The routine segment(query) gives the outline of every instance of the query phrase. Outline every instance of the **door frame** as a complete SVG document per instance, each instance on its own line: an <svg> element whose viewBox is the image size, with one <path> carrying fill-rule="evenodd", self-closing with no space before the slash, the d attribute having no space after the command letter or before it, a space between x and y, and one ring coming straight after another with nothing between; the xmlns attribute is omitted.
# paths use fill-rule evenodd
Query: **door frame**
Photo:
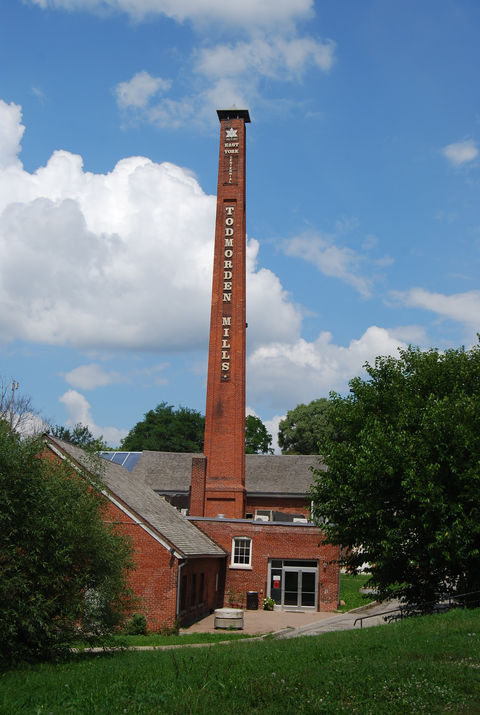
<svg viewBox="0 0 480 715"><path fill-rule="evenodd" d="M269 559L268 564L267 595L271 598L272 587L272 561L277 562L281 562L283 566L277 566L273 567L277 572L281 569L281 602L276 604L276 608L294 610L310 610L314 611L318 610L318 597L319 575L318 561L295 559ZM314 606L301 606L302 580L302 573L313 573L315 576ZM285 604L285 574L288 572L298 574L297 579L297 605L293 605ZM303 560L304 565L300 564Z"/></svg>

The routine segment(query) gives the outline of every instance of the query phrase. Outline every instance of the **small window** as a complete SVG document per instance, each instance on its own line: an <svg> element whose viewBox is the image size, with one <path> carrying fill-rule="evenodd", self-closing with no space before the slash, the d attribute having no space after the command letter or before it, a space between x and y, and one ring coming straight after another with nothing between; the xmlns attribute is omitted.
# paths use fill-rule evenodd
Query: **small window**
<svg viewBox="0 0 480 715"><path fill-rule="evenodd" d="M187 576L183 574L181 582L180 601L180 607L181 611L185 611L186 607L187 593Z"/></svg>
<svg viewBox="0 0 480 715"><path fill-rule="evenodd" d="M190 606L192 607L195 605L196 601L196 574L191 575L191 589Z"/></svg>
<svg viewBox="0 0 480 715"><path fill-rule="evenodd" d="M242 568L249 568L251 565L251 539L247 537L234 537L232 544L232 551L231 566Z"/></svg>

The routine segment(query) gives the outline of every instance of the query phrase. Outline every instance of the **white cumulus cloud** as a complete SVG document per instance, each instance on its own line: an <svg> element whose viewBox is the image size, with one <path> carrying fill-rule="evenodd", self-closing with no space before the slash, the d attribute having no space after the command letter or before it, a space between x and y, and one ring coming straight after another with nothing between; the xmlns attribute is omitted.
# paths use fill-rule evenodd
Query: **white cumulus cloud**
<svg viewBox="0 0 480 715"><path fill-rule="evenodd" d="M346 347L333 344L331 334L323 331L314 342L309 342L302 338L289 342L264 344L256 349L248 358L247 366L249 379L248 384L248 393L255 394L257 400L263 400L275 408L280 409L286 404L292 408L301 402L307 403L316 398L328 395L329 391L336 390L342 392L346 390L349 379L362 373L362 368L365 362L373 362L377 355L398 355L398 347L407 347L405 343L396 336L395 331L391 331L371 325L359 339L353 340Z"/></svg>
<svg viewBox="0 0 480 715"><path fill-rule="evenodd" d="M136 20L141 20L153 14L164 15L179 22L189 20L202 25L206 23L219 23L256 27L263 25L290 23L299 19L307 19L312 15L314 2L310 0L246 0L236 3L219 0L30 0L43 9L52 8L61 8L80 11L114 11L126 13Z"/></svg>
<svg viewBox="0 0 480 715"><path fill-rule="evenodd" d="M0 99L0 170L4 170L10 167L19 167L20 163L18 156L20 149L20 144L25 128L21 123L22 114L20 106L13 103L8 104Z"/></svg>
<svg viewBox="0 0 480 715"><path fill-rule="evenodd" d="M70 389L59 398L59 401L64 404L68 415L66 422L66 427L73 427L78 423L87 426L94 437L97 438L102 437L109 445L118 446L120 442L127 434L129 430L122 430L111 426L103 427L96 425L92 417L90 404L82 394L74 390Z"/></svg>
<svg viewBox="0 0 480 715"><path fill-rule="evenodd" d="M119 106L123 108L131 107L134 108L142 108L146 106L154 95L161 90L168 90L171 85L171 81L162 79L161 77L154 77L144 70L137 73L133 76L131 80L119 83L115 88L115 92Z"/></svg>
<svg viewBox="0 0 480 715"><path fill-rule="evenodd" d="M263 36L232 44L220 44L216 46L202 49L199 54L196 66L197 72L211 78L239 77L249 75L253 72L258 75L292 80L300 78L308 67L313 66L327 72L333 66L335 45L332 41L316 40L310 37L298 37L288 38L276 36L267 37Z"/></svg>
<svg viewBox="0 0 480 715"><path fill-rule="evenodd" d="M480 290L474 290L463 293L448 295L430 292L420 287L416 287L406 291L391 291L392 297L405 305L428 310L443 318L453 320L465 326L469 339L474 340L476 334L479 330L480 302Z"/></svg>
<svg viewBox="0 0 480 715"><path fill-rule="evenodd" d="M113 383L124 382L125 378L115 371L106 371L99 365L95 363L85 365L81 365L65 374L65 379L68 384L81 389L94 389L98 387L103 387Z"/></svg>
<svg viewBox="0 0 480 715"><path fill-rule="evenodd" d="M455 166L460 166L473 160L478 156L478 149L475 142L472 139L450 144L446 146L442 149L442 152L449 162Z"/></svg>
<svg viewBox="0 0 480 715"><path fill-rule="evenodd" d="M332 237L324 237L314 234L304 234L284 241L283 247L286 255L299 257L313 264L325 275L338 278L354 288L365 297L370 297L370 282L359 274L361 259L358 253L347 247L340 247L336 245Z"/></svg>
<svg viewBox="0 0 480 715"><path fill-rule="evenodd" d="M45 166L30 174L12 161L0 174L0 335L4 341L19 339L54 345L70 345L80 348L154 350L158 351L189 350L205 345L208 333L216 197L205 194L192 172L169 163L157 164L144 157L123 158L107 175L84 172L81 157L65 151L56 151ZM250 241L248 267L249 311L257 317L248 333L253 346L264 332L269 340L284 340L287 334L299 333L301 318L274 273L256 267L258 242ZM14 158L18 145L20 108L3 103L2 109L8 121L10 142L3 153ZM76 386L86 390L90 382L106 378L89 370L71 374Z"/></svg>

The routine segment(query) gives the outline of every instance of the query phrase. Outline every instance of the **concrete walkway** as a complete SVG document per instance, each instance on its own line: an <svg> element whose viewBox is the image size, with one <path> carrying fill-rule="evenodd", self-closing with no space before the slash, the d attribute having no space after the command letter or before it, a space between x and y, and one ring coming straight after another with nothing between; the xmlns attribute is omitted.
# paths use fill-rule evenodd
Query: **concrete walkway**
<svg viewBox="0 0 480 715"><path fill-rule="evenodd" d="M320 620L330 618L332 614L313 611L264 611L262 608L257 610L244 610L244 626L241 632L253 635L257 635L277 632L289 628L295 628L315 623ZM221 633L221 629L215 629L214 624L214 613L196 622L189 627L180 630L180 633Z"/></svg>
<svg viewBox="0 0 480 715"><path fill-rule="evenodd" d="M328 632L358 629L372 626L383 625L387 623L382 615L385 611L394 610L399 604L392 601L387 603L374 603L354 610L346 613L335 614L325 619L312 623L305 624L293 629L288 629L274 634L274 637L281 639L312 635L317 635ZM359 620L355 626L355 623L359 618L369 616L363 620L363 625Z"/></svg>
<svg viewBox="0 0 480 715"><path fill-rule="evenodd" d="M386 624L383 616L375 615L396 608L399 602L392 601L380 604L373 603L346 613L332 613L292 611L276 611L270 612L262 610L244 612L244 628L239 632L248 634L255 638L261 639L270 633L273 638L280 639L292 638L311 635L317 635L328 632L352 629L360 629L360 622L355 626L355 620L363 616L373 616L364 621L363 627ZM238 643L248 643L251 639L246 639L218 641L212 643L184 644L153 646L132 646L128 650L137 651L171 650L185 648L201 648ZM188 627L180 630L180 634L199 633L222 633L221 629L214 629L214 613ZM97 647L86 649L82 652L88 653L121 650L116 648L108 649Z"/></svg>
<svg viewBox="0 0 480 715"><path fill-rule="evenodd" d="M330 613L306 611L285 611L276 610L271 612L262 610L244 610L244 627L241 632L253 635L271 634L276 638L289 638L307 635L316 635L327 632L356 628L360 628L360 623L354 626L355 620L360 617L370 615L374 616L363 621L363 627L386 624L382 616L376 616L377 614L396 607L397 602L389 602L380 604L374 603L347 613ZM188 627L179 631L183 633L218 633L222 631L214 628L214 613Z"/></svg>

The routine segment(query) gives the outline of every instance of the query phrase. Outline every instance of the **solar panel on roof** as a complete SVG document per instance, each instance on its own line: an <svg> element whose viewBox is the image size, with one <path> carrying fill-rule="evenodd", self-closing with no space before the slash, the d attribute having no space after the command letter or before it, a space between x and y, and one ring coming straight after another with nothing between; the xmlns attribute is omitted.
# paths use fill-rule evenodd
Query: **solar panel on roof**
<svg viewBox="0 0 480 715"><path fill-rule="evenodd" d="M130 452L126 458L124 463L123 466L130 471L132 471L141 455L141 452Z"/></svg>
<svg viewBox="0 0 480 715"><path fill-rule="evenodd" d="M108 461L113 462L125 468L129 471L132 471L141 456L142 452L135 452L113 451L104 451L99 453L100 456Z"/></svg>

